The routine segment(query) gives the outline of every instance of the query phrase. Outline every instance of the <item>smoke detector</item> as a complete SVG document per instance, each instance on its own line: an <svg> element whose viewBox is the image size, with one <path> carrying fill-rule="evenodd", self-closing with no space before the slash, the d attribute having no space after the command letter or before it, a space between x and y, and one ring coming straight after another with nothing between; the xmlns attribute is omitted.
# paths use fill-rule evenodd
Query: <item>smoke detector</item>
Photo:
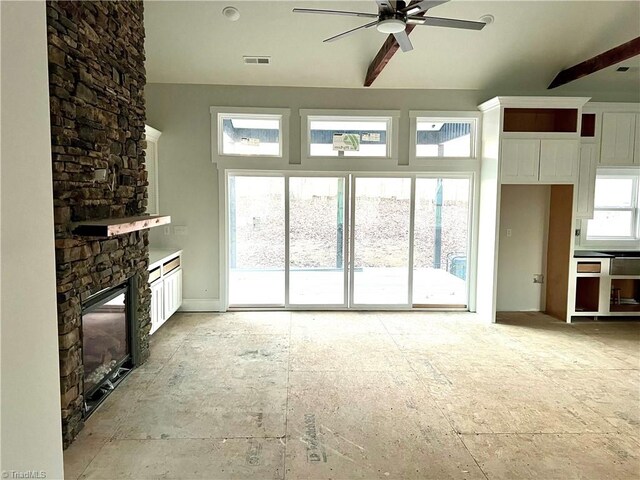
<svg viewBox="0 0 640 480"><path fill-rule="evenodd" d="M229 20L234 22L237 21L240 17L240 13L237 8L230 6L226 6L222 11L223 16Z"/></svg>
<svg viewBox="0 0 640 480"><path fill-rule="evenodd" d="M481 16L479 20L481 22L485 23L486 25L490 25L495 21L495 17L493 15L489 14L484 14L486 15Z"/></svg>

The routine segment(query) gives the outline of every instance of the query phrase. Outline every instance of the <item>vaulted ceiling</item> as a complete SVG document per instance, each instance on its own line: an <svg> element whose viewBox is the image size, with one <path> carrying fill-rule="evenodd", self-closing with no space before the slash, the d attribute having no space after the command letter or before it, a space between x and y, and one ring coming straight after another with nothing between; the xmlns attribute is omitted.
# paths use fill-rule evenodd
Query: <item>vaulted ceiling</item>
<svg viewBox="0 0 640 480"><path fill-rule="evenodd" d="M323 39L365 23L367 18L294 14L293 7L338 9L376 13L377 7L374 1L227 1L202 2L184 1L145 1L147 72L149 82L246 85L362 88L367 68L387 36L371 27L332 43L322 43ZM375 82L373 88L505 90L544 90L559 71L605 51L640 35L640 1L472 1L454 0L430 10L429 15L475 20L486 14L494 15L496 21L480 32L432 27L417 27L411 35L414 50L406 53L398 52ZM613 66L560 88L562 93L615 91L640 92L640 58L636 57L621 64L632 67L625 73L617 72ZM271 65L244 65L243 56L271 56ZM225 6L234 6L240 11L240 19L232 23L220 13Z"/></svg>

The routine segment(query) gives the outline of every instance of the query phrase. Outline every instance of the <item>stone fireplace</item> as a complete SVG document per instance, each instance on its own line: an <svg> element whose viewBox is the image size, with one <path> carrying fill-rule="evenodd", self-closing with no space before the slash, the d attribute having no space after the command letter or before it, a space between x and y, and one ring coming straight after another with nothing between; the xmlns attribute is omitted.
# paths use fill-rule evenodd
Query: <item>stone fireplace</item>
<svg viewBox="0 0 640 480"><path fill-rule="evenodd" d="M74 227L78 222L143 215L146 209L147 181L144 165L144 139L145 107L143 93L145 84L143 6L142 1L112 2L84 2L48 1L47 8L52 154L60 363L63 442L67 447L83 427L86 387L95 388L85 377L83 342L83 305L101 291L132 282L131 294L133 309L130 331L131 360L139 364L148 358L148 334L150 326L150 291L148 285L148 234L146 229L108 237L90 237L74 235Z"/></svg>
<svg viewBox="0 0 640 480"><path fill-rule="evenodd" d="M137 362L137 351L133 348L136 344L132 341L135 337L137 289L135 276L122 284L102 291L88 298L82 305L81 346L82 352L84 403L83 408L85 416L90 415L106 398L130 372Z"/></svg>

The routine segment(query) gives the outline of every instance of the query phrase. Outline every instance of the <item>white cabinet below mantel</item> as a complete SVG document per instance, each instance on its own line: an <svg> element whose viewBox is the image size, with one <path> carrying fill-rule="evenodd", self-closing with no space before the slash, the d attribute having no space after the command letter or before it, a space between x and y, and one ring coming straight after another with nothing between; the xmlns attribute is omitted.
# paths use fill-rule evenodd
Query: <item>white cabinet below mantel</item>
<svg viewBox="0 0 640 480"><path fill-rule="evenodd" d="M150 334L152 334L176 312L182 303L182 283L181 250L175 251L151 250L150 255L149 278L151 293L151 327Z"/></svg>
<svg viewBox="0 0 640 480"><path fill-rule="evenodd" d="M510 184L539 183L543 184L566 183L575 183L578 179L578 153L579 145L578 140L568 139L529 139L510 138L502 140L501 163L501 183Z"/></svg>

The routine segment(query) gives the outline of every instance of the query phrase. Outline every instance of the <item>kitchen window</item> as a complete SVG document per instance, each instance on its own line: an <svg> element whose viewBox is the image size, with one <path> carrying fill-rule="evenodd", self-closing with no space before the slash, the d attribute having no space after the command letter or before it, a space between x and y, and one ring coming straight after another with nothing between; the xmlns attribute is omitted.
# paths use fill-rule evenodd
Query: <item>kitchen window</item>
<svg viewBox="0 0 640 480"><path fill-rule="evenodd" d="M586 222L586 243L606 243L613 242L617 243L632 242L636 243L640 238L640 210L639 206L640 188L640 173L635 171L616 169L599 169L597 174L596 181L594 203L594 218Z"/></svg>

